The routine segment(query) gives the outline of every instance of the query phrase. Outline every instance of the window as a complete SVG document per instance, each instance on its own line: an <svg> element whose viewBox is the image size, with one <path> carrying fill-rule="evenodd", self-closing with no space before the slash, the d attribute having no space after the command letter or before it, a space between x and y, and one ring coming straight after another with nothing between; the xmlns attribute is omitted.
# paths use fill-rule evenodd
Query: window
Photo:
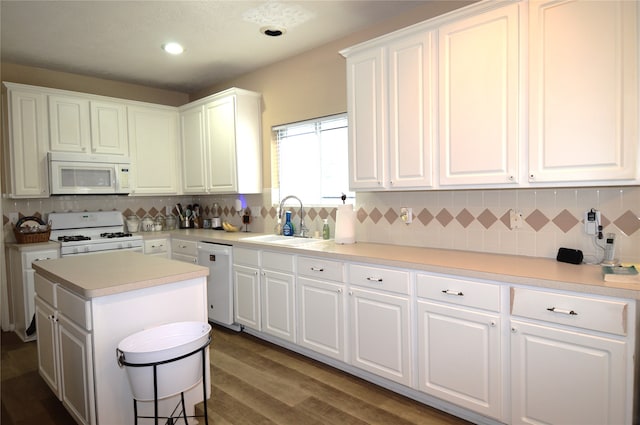
<svg viewBox="0 0 640 425"><path fill-rule="evenodd" d="M294 195L300 198L305 205L333 205L341 203L340 197L344 193L349 198L355 198L354 192L349 192L348 155L348 130L346 113L305 121L273 127L276 143L272 166L276 171L271 175L277 185L273 193L273 203L279 203L285 196Z"/></svg>

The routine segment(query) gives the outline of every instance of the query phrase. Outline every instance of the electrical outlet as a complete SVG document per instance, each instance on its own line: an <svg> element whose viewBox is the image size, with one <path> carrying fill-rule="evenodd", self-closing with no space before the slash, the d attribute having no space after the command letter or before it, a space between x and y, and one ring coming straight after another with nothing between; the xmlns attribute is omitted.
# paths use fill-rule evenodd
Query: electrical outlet
<svg viewBox="0 0 640 425"><path fill-rule="evenodd" d="M511 209L510 212L510 226L511 230L518 229L522 228L523 224L523 216L521 212Z"/></svg>
<svg viewBox="0 0 640 425"><path fill-rule="evenodd" d="M584 215L584 219L585 233L589 235L594 235L598 234L601 221L601 212L594 209L590 210L585 212Z"/></svg>
<svg viewBox="0 0 640 425"><path fill-rule="evenodd" d="M260 216L260 212L261 208L260 206L252 206L250 207L251 215L253 218L257 218Z"/></svg>
<svg viewBox="0 0 640 425"><path fill-rule="evenodd" d="M400 217L402 221L406 224L410 224L412 222L413 216L412 212L412 208L405 207L401 207L400 212Z"/></svg>
<svg viewBox="0 0 640 425"><path fill-rule="evenodd" d="M8 213L9 220L11 224L15 225L19 219L19 214L16 212L11 212L13 213Z"/></svg>

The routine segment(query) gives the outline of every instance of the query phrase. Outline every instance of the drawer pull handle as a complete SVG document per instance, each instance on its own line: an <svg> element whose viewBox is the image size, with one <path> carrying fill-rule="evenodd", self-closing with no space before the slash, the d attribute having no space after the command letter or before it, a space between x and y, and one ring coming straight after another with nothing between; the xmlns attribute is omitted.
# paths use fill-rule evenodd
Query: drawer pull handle
<svg viewBox="0 0 640 425"><path fill-rule="evenodd" d="M464 296L463 292L459 291L457 291L446 289L448 290L442 290L441 292L448 295L463 296Z"/></svg>
<svg viewBox="0 0 640 425"><path fill-rule="evenodd" d="M564 314L569 315L579 315L573 310L568 310L560 309L553 307L549 308L546 309L551 312Z"/></svg>
<svg viewBox="0 0 640 425"><path fill-rule="evenodd" d="M317 267L311 267L309 268L313 271L317 271L322 272L324 271L324 269L320 267L321 268Z"/></svg>
<svg viewBox="0 0 640 425"><path fill-rule="evenodd" d="M382 282L383 280L382 278L368 277L367 276L366 280L374 282Z"/></svg>

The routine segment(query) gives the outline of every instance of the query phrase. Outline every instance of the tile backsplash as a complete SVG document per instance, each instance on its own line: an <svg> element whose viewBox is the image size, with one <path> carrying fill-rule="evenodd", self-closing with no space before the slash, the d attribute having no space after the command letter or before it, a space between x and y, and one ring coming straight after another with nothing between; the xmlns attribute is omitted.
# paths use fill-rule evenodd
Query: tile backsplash
<svg viewBox="0 0 640 425"><path fill-rule="evenodd" d="M640 186L620 187L480 190L358 193L354 208L357 214L356 241L370 242L555 258L559 247L583 250L586 262L599 262L604 252L599 246L604 242L584 233L583 214L592 208L601 211L603 233L616 233L616 257L625 262L640 262ZM9 213L17 213L21 216L34 215L43 216L52 211L79 211L112 210L122 211L124 215L135 214L141 217L163 215L179 201L184 205L198 203L202 206L205 218L214 216L213 203L219 204L218 215L223 219L239 225L242 221L234 206L237 196L221 196L130 197L118 196L71 196L26 200L3 199L5 241L13 241ZM271 204L269 192L261 195L243 195L238 198L257 215L247 229L254 232L271 232L275 225L277 207ZM333 235L336 210L331 207L305 206L305 222L312 234L322 229L322 219L328 218ZM521 213L523 219L521 228L510 229L510 210ZM411 207L413 212L413 223L405 224L400 217L400 207ZM294 222L298 220L296 206L290 206L294 214Z"/></svg>

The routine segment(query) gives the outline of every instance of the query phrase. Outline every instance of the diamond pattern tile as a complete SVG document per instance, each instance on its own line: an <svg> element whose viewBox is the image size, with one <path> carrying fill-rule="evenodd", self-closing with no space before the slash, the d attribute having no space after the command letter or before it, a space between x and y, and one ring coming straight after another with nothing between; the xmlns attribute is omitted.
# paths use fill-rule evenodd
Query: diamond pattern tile
<svg viewBox="0 0 640 425"><path fill-rule="evenodd" d="M629 236L631 235L640 229L640 217L636 214L634 214L631 210L627 210L626 212L615 220L614 219L614 223L625 235Z"/></svg>
<svg viewBox="0 0 640 425"><path fill-rule="evenodd" d="M399 216L394 209L390 208L389 208L387 212L384 215L385 219L387 220L389 224L393 224L398 218Z"/></svg>
<svg viewBox="0 0 640 425"><path fill-rule="evenodd" d="M367 214L363 207L357 210L356 216L357 220L361 223L363 223L367 218ZM371 217L373 221L373 219L370 215L369 217ZM334 214L334 218L335 220L335 216Z"/></svg>
<svg viewBox="0 0 640 425"><path fill-rule="evenodd" d="M374 222L372 223L377 224L380 220L382 218L382 214L378 209L374 207L374 208L369 215L369 218ZM358 219L360 219L360 210L358 214Z"/></svg>
<svg viewBox="0 0 640 425"><path fill-rule="evenodd" d="M477 219L483 226L486 229L490 228L498 219L489 209L486 209L482 211L482 212L477 218Z"/></svg>
<svg viewBox="0 0 640 425"><path fill-rule="evenodd" d="M472 214L465 208L454 218L464 227L462 228L467 228L474 220L474 218Z"/></svg>
<svg viewBox="0 0 640 425"><path fill-rule="evenodd" d="M538 231L546 225L550 221L540 210L536 209L530 215L525 218L525 221L536 231Z"/></svg>
<svg viewBox="0 0 640 425"><path fill-rule="evenodd" d="M435 217L438 222L444 227L446 227L454 218L448 210L444 209L442 209Z"/></svg>
<svg viewBox="0 0 640 425"><path fill-rule="evenodd" d="M419 213L417 217L420 222L425 226L429 224L434 218L434 216L425 208Z"/></svg>
<svg viewBox="0 0 640 425"><path fill-rule="evenodd" d="M564 210L560 212L557 216L553 218L552 222L561 230L566 233L572 229L575 225L579 223L579 220L574 217L568 210L564 209Z"/></svg>
<svg viewBox="0 0 640 425"><path fill-rule="evenodd" d="M500 222L502 222L508 230L509 229L511 228L510 223L510 212L508 209L500 218Z"/></svg>

